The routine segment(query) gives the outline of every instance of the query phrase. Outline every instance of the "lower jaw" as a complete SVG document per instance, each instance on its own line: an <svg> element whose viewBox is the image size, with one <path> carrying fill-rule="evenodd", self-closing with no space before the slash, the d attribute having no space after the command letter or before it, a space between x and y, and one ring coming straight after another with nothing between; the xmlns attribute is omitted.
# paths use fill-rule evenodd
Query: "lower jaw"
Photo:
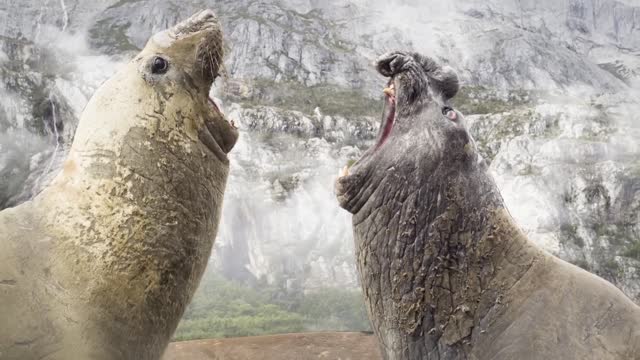
<svg viewBox="0 0 640 360"><path fill-rule="evenodd" d="M209 131L205 125L205 129L200 130L198 136L200 140L207 148L217 158L224 163L228 162L226 154L218 144L215 139Z"/></svg>
<svg viewBox="0 0 640 360"><path fill-rule="evenodd" d="M198 136L202 142L208 149L212 153L221 161L225 163L228 161L225 151L221 147L217 139L216 141L215 133L217 130L211 119L205 120L204 128L200 130ZM218 106L213 99L209 98L208 101L212 111L219 114L223 115Z"/></svg>

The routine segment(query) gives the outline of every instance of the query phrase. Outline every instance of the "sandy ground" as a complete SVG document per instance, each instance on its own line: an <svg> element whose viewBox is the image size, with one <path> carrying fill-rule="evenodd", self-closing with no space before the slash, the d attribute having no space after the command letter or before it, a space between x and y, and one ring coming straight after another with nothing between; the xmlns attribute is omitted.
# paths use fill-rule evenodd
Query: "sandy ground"
<svg viewBox="0 0 640 360"><path fill-rule="evenodd" d="M314 360L318 359L329 360L377 360L381 359L377 343L374 336L366 333L332 332L323 332L319 333L303 333L253 337L201 340L171 343L162 360Z"/></svg>

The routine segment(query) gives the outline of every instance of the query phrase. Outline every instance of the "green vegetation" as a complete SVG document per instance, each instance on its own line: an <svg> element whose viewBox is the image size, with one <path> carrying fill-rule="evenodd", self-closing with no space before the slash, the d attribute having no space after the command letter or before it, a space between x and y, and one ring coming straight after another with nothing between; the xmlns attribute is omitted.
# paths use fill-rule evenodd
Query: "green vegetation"
<svg viewBox="0 0 640 360"><path fill-rule="evenodd" d="M606 274L609 274L613 276L617 276L620 269L620 264L613 259L614 258L606 260L606 261L602 266L602 267Z"/></svg>
<svg viewBox="0 0 640 360"><path fill-rule="evenodd" d="M632 258L636 260L640 261L640 241L637 241L633 243L623 252L622 256Z"/></svg>
<svg viewBox="0 0 640 360"><path fill-rule="evenodd" d="M326 288L326 289L305 295L296 310L303 315L306 329L317 331L321 330L352 331L367 331L371 329L364 305L361 293L358 291L351 291L335 288Z"/></svg>
<svg viewBox="0 0 640 360"><path fill-rule="evenodd" d="M561 235L564 239L569 241L580 248L582 248L586 245L584 239L578 235L577 226L574 224L565 223L560 226Z"/></svg>
<svg viewBox="0 0 640 360"><path fill-rule="evenodd" d="M592 272L593 272L593 270L591 266L586 260L582 259L578 260L571 262L575 265L587 271Z"/></svg>
<svg viewBox="0 0 640 360"><path fill-rule="evenodd" d="M308 86L296 81L286 81L280 82L261 78L252 81L250 85L252 89L251 94L245 97L229 95L230 100L250 106L265 105L282 107L282 108L300 111L307 114L313 114L315 108L319 107L322 113L328 115L359 116L378 116L382 109L382 102L377 99L373 99L366 96L360 91L355 89L346 89L331 85L318 85Z"/></svg>
<svg viewBox="0 0 640 360"><path fill-rule="evenodd" d="M522 90L513 90L503 95L499 95L491 90L481 86L463 86L452 101L455 107L463 113L468 115L475 114L490 114L506 112L519 107L533 104L537 98L536 94L530 91Z"/></svg>
<svg viewBox="0 0 640 360"><path fill-rule="evenodd" d="M370 329L360 292L333 288L321 289L312 293L287 295L281 290L265 285L250 287L232 282L212 273L207 273L203 279L199 289L184 316L175 335L175 340L190 340L194 339L262 335L270 334L325 330L348 331L365 331Z"/></svg>
<svg viewBox="0 0 640 360"><path fill-rule="evenodd" d="M598 238L605 238L608 243L612 246L613 251L612 255L625 257L640 261L640 238L634 228L634 223L627 223L623 221L613 222L604 219L599 222L592 224L592 230ZM604 267L614 270L618 269L611 264L605 264Z"/></svg>
<svg viewBox="0 0 640 360"><path fill-rule="evenodd" d="M131 43L126 33L131 24L130 23L120 24L116 24L114 19L108 18L99 21L89 30L90 40L91 44L96 47L118 52L139 51L138 47Z"/></svg>
<svg viewBox="0 0 640 360"><path fill-rule="evenodd" d="M524 168L520 171L518 173L519 176L536 176L541 174L542 172L542 168L535 166L531 164L526 164Z"/></svg>
<svg viewBox="0 0 640 360"><path fill-rule="evenodd" d="M495 147L496 143L509 140L524 133L525 131L525 123L529 120L523 115L516 115L509 113L504 113L498 120L490 115L481 116L474 125L476 139L478 148L482 156L491 161L495 156L500 147Z"/></svg>
<svg viewBox="0 0 640 360"><path fill-rule="evenodd" d="M527 133L538 138L552 138L558 136L560 131L558 118L552 119L543 119L538 113L526 108L517 108L521 103L516 102L513 109L506 111L505 107L498 106L493 114L486 114L479 116L473 125L471 130L477 141L478 148L483 156L489 160L493 159L499 149L501 144L523 134ZM529 128L534 124L538 124L543 123L545 128L533 131ZM471 109L472 112L481 110L475 109Z"/></svg>
<svg viewBox="0 0 640 360"><path fill-rule="evenodd" d="M127 4L131 4L136 3L141 1L143 0L120 0L119 2L115 4L108 7L107 10L109 9L116 8L123 6Z"/></svg>
<svg viewBox="0 0 640 360"><path fill-rule="evenodd" d="M609 141L610 137L615 133L615 129L609 128L602 131L597 132L589 129L585 130L583 134L579 138L582 140L590 142L605 142Z"/></svg>

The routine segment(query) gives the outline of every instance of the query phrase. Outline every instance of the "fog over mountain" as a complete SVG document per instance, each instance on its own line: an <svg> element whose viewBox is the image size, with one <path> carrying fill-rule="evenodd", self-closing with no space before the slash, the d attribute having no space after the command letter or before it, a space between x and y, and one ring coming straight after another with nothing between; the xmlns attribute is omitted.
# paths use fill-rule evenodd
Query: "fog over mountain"
<svg viewBox="0 0 640 360"><path fill-rule="evenodd" d="M0 208L15 206L36 194L60 167L82 110L94 90L137 51L150 35L207 6L215 10L223 21L228 49L224 74L213 91L229 118L236 120L242 136L231 156L232 168L221 225L210 268L233 281L252 285L265 282L294 294L326 287L358 288L349 215L338 207L332 189L337 170L366 150L378 132L384 80L371 66L377 56L392 49L417 50L449 64L460 73L464 88L454 102L463 113L511 211L530 238L549 251L613 282L640 304L640 59L640 0L490 0L422 1L414 0L338 1L304 0L254 1L48 0L0 1Z"/></svg>

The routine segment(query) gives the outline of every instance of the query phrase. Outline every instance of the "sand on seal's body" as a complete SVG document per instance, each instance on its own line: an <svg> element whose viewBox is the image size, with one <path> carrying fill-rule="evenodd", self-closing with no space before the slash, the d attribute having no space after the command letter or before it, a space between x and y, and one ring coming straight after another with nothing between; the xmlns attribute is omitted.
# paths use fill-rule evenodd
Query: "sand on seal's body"
<svg viewBox="0 0 640 360"><path fill-rule="evenodd" d="M61 172L45 190L31 201L0 213L0 358L7 360L53 359L132 360L158 359L164 350L199 282L208 260L217 229L229 168L227 154L236 142L238 132L210 102L208 94L222 62L223 51L220 25L213 11L203 11L170 29L153 36L142 52L97 90L84 110L68 157Z"/></svg>

